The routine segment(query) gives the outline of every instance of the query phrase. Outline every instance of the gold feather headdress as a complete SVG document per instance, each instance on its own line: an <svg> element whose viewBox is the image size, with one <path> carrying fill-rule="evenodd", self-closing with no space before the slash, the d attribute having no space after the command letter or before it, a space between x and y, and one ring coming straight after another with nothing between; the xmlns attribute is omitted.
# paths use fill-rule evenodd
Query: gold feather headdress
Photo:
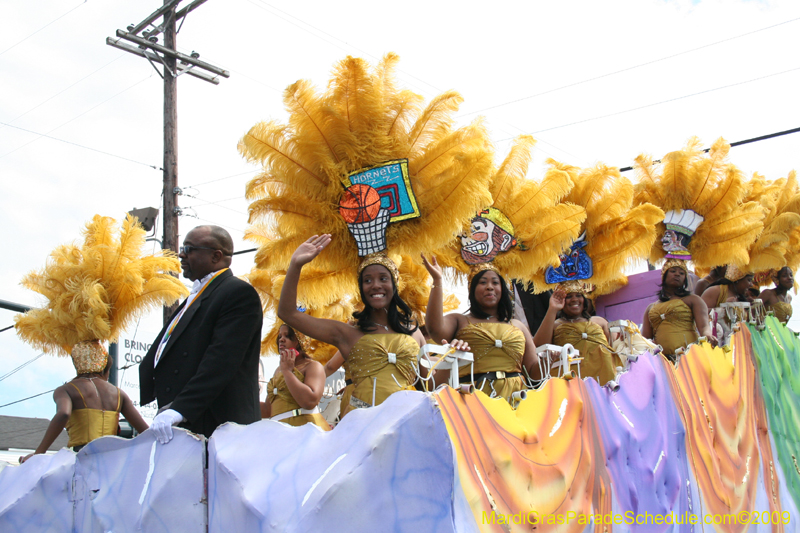
<svg viewBox="0 0 800 533"><path fill-rule="evenodd" d="M389 53L372 72L365 60L349 57L337 64L326 91L319 94L309 82L300 80L286 89L284 100L290 123L264 122L253 127L238 144L243 157L263 164L263 171L247 185L246 196L250 201L250 227L245 237L259 244L255 270L270 271L279 284L295 249L313 234L331 234L331 244L303 270L298 287L298 299L310 312L320 312L339 302L354 302L358 297L359 250L348 226L368 222L384 209L383 199L376 203L372 190L356 191L355 177L374 169L380 172L384 163L407 164L406 186L412 190L418 217L389 224L385 231L387 254L396 264L401 263L400 256L418 257L420 253L441 247L460 231L464 220L491 200L486 186L493 158L486 132L480 120L459 129L452 128L454 114L462 99L456 92L443 93L423 108L423 97L395 86L393 72L399 57ZM255 288L263 276L252 275Z"/></svg>
<svg viewBox="0 0 800 533"><path fill-rule="evenodd" d="M749 251L750 261L742 270L755 273L754 283L760 286L770 285L778 271L785 266L797 267L800 262L800 251L793 237L800 242L800 189L797 182L796 174L793 170L786 178L770 181L755 173L749 182L746 200L759 202L765 214L763 231L750 247Z"/></svg>
<svg viewBox="0 0 800 533"><path fill-rule="evenodd" d="M573 186L570 176L559 169L551 169L541 181L526 179L534 138L528 135L517 138L508 155L492 175L490 190L493 200L473 215L469 229L436 252L442 265L453 269L457 276L467 275L471 279L482 270L494 270L510 282L513 278L529 285L548 265L558 265L560 255L579 234L580 227L586 216L585 210L580 206L562 202Z"/></svg>
<svg viewBox="0 0 800 533"><path fill-rule="evenodd" d="M638 173L635 202L639 204L649 202L664 210L668 221L673 220L677 229L667 234L667 224L657 224L658 238L651 248L650 260L654 265L667 255L662 241L681 240L680 244L672 243L676 249L682 246L690 255L696 269L710 269L716 266L731 264L746 265L749 261L748 250L763 228L763 210L757 202L745 202L746 185L739 170L726 160L730 146L721 137L713 144L707 155L702 152L698 138L692 138L683 150L667 154L659 165L654 165L651 156L641 155L636 158L635 167ZM692 239L685 245L686 235Z"/></svg>
<svg viewBox="0 0 800 533"><path fill-rule="evenodd" d="M537 285L542 286L549 280L561 279L575 273L575 278L593 286L592 297L610 293L627 284L626 268L645 258L656 237L655 227L664 217L663 211L650 203L633 206L634 190L632 183L620 174L618 169L599 164L591 168L581 169L549 160L550 166L570 174L575 185L564 200L584 208L586 212L586 218L581 227L581 240L573 244L572 256L562 261L561 272L543 276L537 280ZM572 267L565 268L564 263ZM582 258L583 253L588 259Z"/></svg>
<svg viewBox="0 0 800 533"><path fill-rule="evenodd" d="M72 355L78 373L103 371L107 359L100 342L113 341L141 315L151 309L171 304L189 293L186 287L169 272L180 272L180 265L173 252L165 252L160 256L144 256L142 250L145 240L145 232L134 217L127 216L118 235L116 223L112 218L96 215L83 231L84 240L82 244L63 245L56 248L43 269L29 273L22 279L22 285L43 295L47 300L46 306L15 316L16 330L21 339L42 351L59 355Z"/></svg>

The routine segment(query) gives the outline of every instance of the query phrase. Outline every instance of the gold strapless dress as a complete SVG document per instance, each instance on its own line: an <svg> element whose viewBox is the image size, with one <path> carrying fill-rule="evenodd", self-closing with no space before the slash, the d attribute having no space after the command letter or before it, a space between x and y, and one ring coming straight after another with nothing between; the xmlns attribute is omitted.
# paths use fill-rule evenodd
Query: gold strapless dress
<svg viewBox="0 0 800 533"><path fill-rule="evenodd" d="M301 408L294 398L291 394L285 381L285 377L279 368L276 374L270 380L267 385L267 389L268 395L267 400L271 405L271 414L273 417L287 412L296 410ZM316 425L326 431L331 430L330 426L320 413L314 413L312 414L301 414L280 420L280 422L297 427L310 423ZM295 367L292 372L300 381L304 383L304 374Z"/></svg>
<svg viewBox="0 0 800 533"><path fill-rule="evenodd" d="M771 306L766 307L767 310L771 310L774 312L774 316L782 323L786 324L792 315L792 307L791 303L787 302L781 302L779 301Z"/></svg>
<svg viewBox="0 0 800 533"><path fill-rule="evenodd" d="M351 350L347 358L347 363L353 382L350 396L347 404L342 403L342 417L355 408L381 405L392 393L402 390L415 390L413 384L416 379L416 364L419 346L416 340L410 335L395 333L367 334L360 338Z"/></svg>
<svg viewBox="0 0 800 533"><path fill-rule="evenodd" d="M695 326L691 308L681 299L673 299L666 302L657 302L651 307L648 315L656 343L662 346L664 355L673 361L675 360L674 353L678 348L687 346L697 341L698 337Z"/></svg>
<svg viewBox="0 0 800 533"><path fill-rule="evenodd" d="M580 373L582 378L593 377L602 386L615 377L616 373L616 367L624 367L620 357L612 351L601 325L587 321L585 322L563 323L555 329L553 337L554 344L561 345L570 344L579 351L580 355L583 359L580 366ZM552 370L552 375L556 375L556 370Z"/></svg>
<svg viewBox="0 0 800 533"><path fill-rule="evenodd" d="M525 338L523 333L516 327L508 323L470 323L459 331L456 335L457 339L468 342L474 358L472 375L491 372L522 372L522 363L525 347ZM483 392L491 396L493 391L499 396L509 400L514 392L526 389L525 382L522 376L493 380L493 382L477 378L475 386L480 387ZM470 366L460 367L459 376L462 378L470 376Z"/></svg>

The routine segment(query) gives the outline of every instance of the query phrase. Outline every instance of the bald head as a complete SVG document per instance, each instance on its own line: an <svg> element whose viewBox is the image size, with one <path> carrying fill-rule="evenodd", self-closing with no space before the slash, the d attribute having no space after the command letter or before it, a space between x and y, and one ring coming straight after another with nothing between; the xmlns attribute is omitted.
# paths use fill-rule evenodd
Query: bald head
<svg viewBox="0 0 800 533"><path fill-rule="evenodd" d="M230 235L221 227L210 225L196 227L188 232L184 240L184 245L179 256L184 276L192 280L202 279L208 274L230 266L232 259L233 244Z"/></svg>
<svg viewBox="0 0 800 533"><path fill-rule="evenodd" d="M208 246L217 248L222 251L227 256L231 256L233 253L233 244L231 236L224 228L213 225L196 226L192 231L202 230L208 240Z"/></svg>

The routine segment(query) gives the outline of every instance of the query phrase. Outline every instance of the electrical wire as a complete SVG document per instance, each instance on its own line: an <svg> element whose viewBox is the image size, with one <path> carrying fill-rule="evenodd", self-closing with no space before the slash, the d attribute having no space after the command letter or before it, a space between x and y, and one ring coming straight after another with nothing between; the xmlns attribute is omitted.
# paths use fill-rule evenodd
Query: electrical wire
<svg viewBox="0 0 800 533"><path fill-rule="evenodd" d="M163 168L114 154L79 144L71 141L50 136L51 135L44 134L16 126L8 123L0 122L0 125L2 125L30 133L53 140L61 142L92 151L109 156L145 166L156 170L163 171ZM5 157L6 154L0 157Z"/></svg>
<svg viewBox="0 0 800 533"><path fill-rule="evenodd" d="M607 118L640 110L692 97L717 91L766 79L800 70L800 66L794 68L748 80L734 83L681 96L620 111L576 121L532 132L533 135L540 133ZM509 140L512 138L506 138L497 142L501 142Z"/></svg>
<svg viewBox="0 0 800 533"><path fill-rule="evenodd" d="M225 225L212 221L195 216L187 215L185 215L207 223L236 231L243 234L245 233L245 230L240 229Z"/></svg>
<svg viewBox="0 0 800 533"><path fill-rule="evenodd" d="M68 15L86 3L85 1L84 1L67 12L48 23L21 40L17 42L11 46L0 52L0 55L2 55L38 33L59 20L64 17Z"/></svg>
<svg viewBox="0 0 800 533"><path fill-rule="evenodd" d="M108 98L58 126L52 129L45 134L40 134L40 136L0 156L1 159L32 143L37 141L42 137L52 138L47 136L54 131L70 123L93 110L131 89L149 79L153 75L151 74L146 77ZM15 127L8 124L5 125Z"/></svg>
<svg viewBox="0 0 800 533"><path fill-rule="evenodd" d="M193 209L197 207L202 207L211 206L228 210L245 216L250 216L247 212L228 207L219 204L223 202L242 199L242 196L236 196L238 197L230 198L225 200L221 200L213 202L206 202L189 206L185 206L186 209ZM203 201L200 197L195 199Z"/></svg>
<svg viewBox="0 0 800 533"><path fill-rule="evenodd" d="M733 147L756 142L790 134L800 132L800 127L765 135L731 143L729 147ZM621 172L631 171L635 167L629 166L618 169ZM706 148L701 150L706 153L710 151L710 148ZM660 160L656 160L652 163L660 163Z"/></svg>
<svg viewBox="0 0 800 533"><path fill-rule="evenodd" d="M0 381L2 381L29 365L40 358L45 355L44 352L37 356L5 374L2 376L0 376Z"/></svg>
<svg viewBox="0 0 800 533"><path fill-rule="evenodd" d="M256 0L260 3L270 8L296 20L322 34L342 43L351 49L380 61L380 58L324 31L262 0ZM249 0L251 4L255 5L290 24L329 44L349 53L351 51L346 48L306 29L274 12L257 5L254 0ZM397 72L414 79L432 88L436 93L443 92L438 87L401 69L397 69ZM431 92L420 89L423 92L429 93Z"/></svg>
<svg viewBox="0 0 800 533"><path fill-rule="evenodd" d="M211 180L191 185L187 185L186 188L194 187L198 187L204 185L217 182L248 174L252 174L256 171L250 170L252 171L248 171Z"/></svg>
<svg viewBox="0 0 800 533"><path fill-rule="evenodd" d="M558 87L531 95L463 114L456 118L460 118L513 104L584 84L625 72L671 59L697 51L757 33L771 29L800 20L800 18L795 18L786 21L742 34L704 45L688 50L614 71L580 81Z"/></svg>
<svg viewBox="0 0 800 533"><path fill-rule="evenodd" d="M0 332L3 332L11 329L15 327L12 325L13 326L9 326L2 329L0 329Z"/></svg>
<svg viewBox="0 0 800 533"><path fill-rule="evenodd" d="M55 391L55 387L54 389L37 394L12 402L6 404L0 405L0 408L2 408L29 400L30 399Z"/></svg>
<svg viewBox="0 0 800 533"><path fill-rule="evenodd" d="M9 121L12 123L31 112L75 86L115 62L125 56L121 55L90 73L53 95Z"/></svg>

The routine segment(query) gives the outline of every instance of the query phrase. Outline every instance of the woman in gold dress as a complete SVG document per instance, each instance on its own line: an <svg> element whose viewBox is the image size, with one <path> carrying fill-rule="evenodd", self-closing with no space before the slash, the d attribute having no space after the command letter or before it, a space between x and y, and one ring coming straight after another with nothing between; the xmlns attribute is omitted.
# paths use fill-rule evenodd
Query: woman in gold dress
<svg viewBox="0 0 800 533"><path fill-rule="evenodd" d="M353 384L347 405L342 407L342 417L354 409L380 405L394 392L414 389L413 385L416 380L417 353L426 340L412 320L410 307L397 294L397 266L385 255L375 254L366 257L359 267L359 288L364 310L354 313L355 327L335 320L317 318L297 310L297 286L303 266L313 260L331 241L330 235L315 235L299 246L292 256L282 288L278 310L278 317L295 329L316 339L335 346L347 362ZM454 341L455 348L468 350L470 346L460 341Z"/></svg>
<svg viewBox="0 0 800 533"><path fill-rule="evenodd" d="M73 362L76 368L77 376L54 391L53 397L57 407L57 413L52 419L37 449L32 453L19 459L21 464L33 455L45 453L66 427L69 437L67 446L76 452L92 441L103 436L117 436L119 428L119 416L120 412L137 432L142 433L148 429L148 425L134 406L127 394L108 382L112 359L105 354L105 350L90 350L78 348L73 351Z"/></svg>
<svg viewBox="0 0 800 533"><path fill-rule="evenodd" d="M305 339L297 334L292 328L285 324L280 326L277 340L280 357L280 365L267 386L268 397L261 416L293 426L301 426L310 422L326 431L331 429L321 414L318 407L325 385L325 372L322 365L308 356L303 345Z"/></svg>
<svg viewBox="0 0 800 533"><path fill-rule="evenodd" d="M718 307L723 303L728 302L747 302L747 290L752 284L754 277L753 273L749 272L745 272L732 265L728 265L724 278L719 284L711 286L703 292L702 298L708 308L711 309Z"/></svg>
<svg viewBox="0 0 800 533"><path fill-rule="evenodd" d="M792 307L791 302L792 298L788 291L794 286L793 273L790 267L784 266L773 277L775 284L775 288L765 290L761 292L760 297L767 311L772 310L776 318L785 325L792 316Z"/></svg>
<svg viewBox="0 0 800 533"><path fill-rule="evenodd" d="M700 297L688 291L688 274L683 261L668 262L664 265L659 301L649 305L644 314L643 320L642 335L660 345L665 356L674 363L676 359L675 351L697 341L698 331L716 347L717 339L712 333L708 317L708 307Z"/></svg>
<svg viewBox="0 0 800 533"><path fill-rule="evenodd" d="M550 299L548 310L534 337L534 342L539 345L550 344L563 345L570 344L578 350L583 359L581 363L581 377L594 377L601 386L614 379L617 372L617 367L623 367L622 359L610 347L610 334L607 321L603 317L592 316L589 310L590 305L580 283L566 282L555 289Z"/></svg>
<svg viewBox="0 0 800 533"><path fill-rule="evenodd" d="M513 393L527 388L523 368L532 377L539 377L539 365L534 343L527 327L513 317L513 307L509 289L505 281L490 263L479 265L482 269L471 278L469 286L470 311L466 314L457 313L443 314L442 270L434 256L429 262L423 255L423 261L433 280L426 316L426 326L432 338L452 341L456 338L468 343L473 353L474 364L459 368L460 383L470 383L491 397L501 397L510 401Z"/></svg>

